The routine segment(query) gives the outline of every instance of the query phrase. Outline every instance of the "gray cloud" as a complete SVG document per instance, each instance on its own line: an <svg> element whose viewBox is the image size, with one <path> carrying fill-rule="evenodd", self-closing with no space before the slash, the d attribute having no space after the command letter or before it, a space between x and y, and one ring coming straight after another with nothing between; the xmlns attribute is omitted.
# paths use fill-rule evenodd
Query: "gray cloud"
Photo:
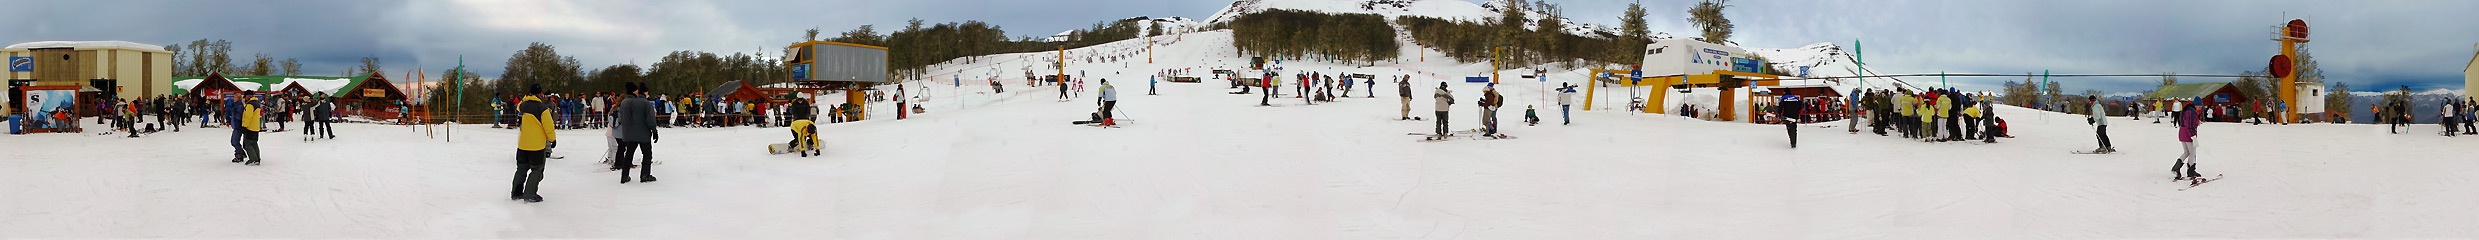
<svg viewBox="0 0 2479 240"><path fill-rule="evenodd" d="M366 56L380 57L397 74L419 65L431 74L446 70L462 55L469 68L495 78L506 57L531 42L552 43L590 68L626 63L649 64L669 51L776 53L805 29L818 28L829 35L869 23L884 32L900 29L907 19L918 18L933 23L978 20L1002 26L1013 36L1042 36L1106 20L1136 16L1206 16L1230 3L1217 0L1091 0L1069 1L948 0L883 1L541 0L333 1L287 0L249 1L131 0L127 1L17 1L1 4L17 11L0 15L0 43L52 40L125 40L157 44L183 44L199 38L232 39L237 56L263 52L281 58L301 58L308 74L336 74ZM2479 8L2479 1L1993 1L1965 0L1821 1L1741 1L1729 13L1738 25L1736 41L1748 47L1785 48L1820 42L1864 41L1872 69L1887 73L2019 73L2049 70L2059 73L2157 73L2226 74L2259 69L2276 49L2270 27L2290 18L2307 18L2316 28L2312 48L2333 80L2363 87L2409 85L2418 88L2460 88L2458 72L2479 39L2479 16L2458 11ZM1684 37L1695 35L1683 13L1695 0L1645 0L1653 30ZM1613 25L1628 0L1557 0L1576 21ZM2111 92L2146 91L2153 78L2063 78L2071 89L2096 88ZM1955 87L1988 90L2009 78L1955 78ZM1915 83L1936 81L1911 77Z"/></svg>

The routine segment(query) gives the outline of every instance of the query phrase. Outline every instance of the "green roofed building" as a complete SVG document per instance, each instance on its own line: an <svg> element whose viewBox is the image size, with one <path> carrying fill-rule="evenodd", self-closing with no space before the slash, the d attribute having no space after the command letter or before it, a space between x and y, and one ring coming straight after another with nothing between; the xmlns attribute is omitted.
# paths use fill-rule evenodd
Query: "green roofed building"
<svg viewBox="0 0 2479 240"><path fill-rule="evenodd" d="M347 89L360 85L367 75L345 77L327 76L223 76L235 85L243 90L253 90L263 92L280 90L290 84L298 83L311 93L326 93L333 95L343 89ZM185 94L204 80L210 76L182 76L173 78L172 94L178 95Z"/></svg>

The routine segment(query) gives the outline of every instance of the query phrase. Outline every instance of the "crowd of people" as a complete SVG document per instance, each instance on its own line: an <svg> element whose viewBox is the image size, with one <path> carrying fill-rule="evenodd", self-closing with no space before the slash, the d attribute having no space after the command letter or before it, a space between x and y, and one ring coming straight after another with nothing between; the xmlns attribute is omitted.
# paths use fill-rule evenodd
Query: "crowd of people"
<svg viewBox="0 0 2479 240"><path fill-rule="evenodd" d="M795 116L821 112L829 123L856 121L862 113L858 104L846 103L818 107L800 99L779 103L767 100L747 100L713 97L691 94L676 97L668 94L644 96L652 110L654 126L666 128L677 127L697 127L706 128L748 126L771 127L787 127ZM578 129L603 129L616 126L617 108L628 96L622 93L581 93L553 93L539 96L549 110L550 124L555 130ZM521 102L522 96L505 95L495 98L491 104L494 128L515 128L522 113L515 105Z"/></svg>
<svg viewBox="0 0 2479 240"><path fill-rule="evenodd" d="M2003 119L1995 115L1987 93L1968 93L1950 89L1933 89L1917 91L1907 89L1866 89L1854 90L1858 107L1864 110L1848 112L1855 118L1864 118L1869 121L1870 132L1883 136L1890 136L1886 130L1890 128L1901 137L1927 142L1944 142L1977 140L1992 144L1999 138L2011 137L2006 134L2007 125Z"/></svg>

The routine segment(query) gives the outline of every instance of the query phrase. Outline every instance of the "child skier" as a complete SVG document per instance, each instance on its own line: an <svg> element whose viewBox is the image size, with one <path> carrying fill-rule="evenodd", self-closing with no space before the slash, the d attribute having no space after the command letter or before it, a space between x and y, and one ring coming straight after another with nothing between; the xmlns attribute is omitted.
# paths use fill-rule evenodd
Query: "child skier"
<svg viewBox="0 0 2479 240"><path fill-rule="evenodd" d="M1535 113L1534 105L1527 105L1527 108L1525 112L1525 118L1528 126L1537 126L1539 119Z"/></svg>

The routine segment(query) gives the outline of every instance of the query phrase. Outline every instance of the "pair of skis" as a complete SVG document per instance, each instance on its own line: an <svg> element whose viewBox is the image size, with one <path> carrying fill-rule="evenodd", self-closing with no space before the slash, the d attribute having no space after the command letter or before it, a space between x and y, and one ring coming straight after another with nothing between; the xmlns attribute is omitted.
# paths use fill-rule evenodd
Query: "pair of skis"
<svg viewBox="0 0 2479 240"><path fill-rule="evenodd" d="M2216 181L2225 177L2224 174L2216 174L2210 178L2194 178L2183 180L2188 182L2189 186L2180 189L2177 191L2184 191L2193 188L2202 184L2211 182ZM2173 182L2175 179L2173 177Z"/></svg>

